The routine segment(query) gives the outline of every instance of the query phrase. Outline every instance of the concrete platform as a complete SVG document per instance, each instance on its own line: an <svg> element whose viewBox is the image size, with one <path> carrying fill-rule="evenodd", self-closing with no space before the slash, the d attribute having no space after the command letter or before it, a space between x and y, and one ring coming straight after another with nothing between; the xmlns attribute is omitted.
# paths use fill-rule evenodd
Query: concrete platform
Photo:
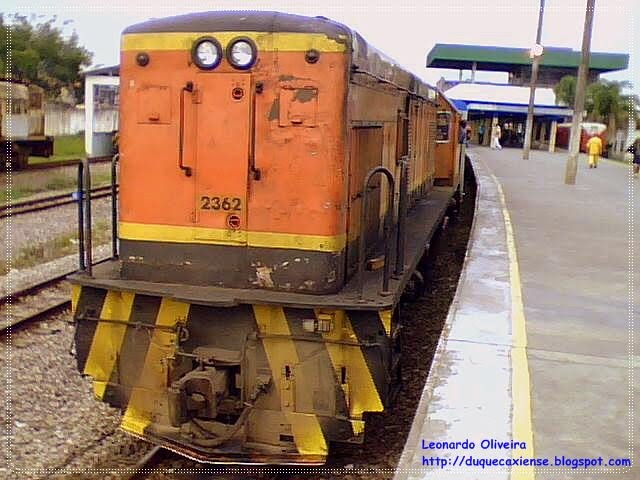
<svg viewBox="0 0 640 480"><path fill-rule="evenodd" d="M581 157L576 186L564 185L565 154L533 151L530 160L522 161L520 149L491 150L479 146L468 150L479 183L476 216L461 280L396 474L395 479L524 480L603 479L640 480L640 442L637 438L640 407L640 355L637 322L638 306L633 297L640 268L634 257L640 246L634 234L634 211L640 202L640 179L633 180L628 166L603 159L598 169L588 169L585 156ZM524 459L535 459L537 466L522 465ZM490 466L477 465L479 459L495 463ZM465 440L476 443L474 449L464 445ZM585 459L597 463L585 469ZM618 465L607 465L610 459L619 460Z"/></svg>

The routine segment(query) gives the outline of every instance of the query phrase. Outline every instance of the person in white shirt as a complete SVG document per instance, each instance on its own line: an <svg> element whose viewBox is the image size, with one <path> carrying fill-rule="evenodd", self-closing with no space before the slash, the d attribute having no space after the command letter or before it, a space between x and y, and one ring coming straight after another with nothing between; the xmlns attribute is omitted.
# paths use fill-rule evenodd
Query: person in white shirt
<svg viewBox="0 0 640 480"><path fill-rule="evenodd" d="M491 148L494 149L501 150L502 148L501 144L500 143L501 131L501 127L497 124L496 124L493 129L492 133L491 144Z"/></svg>

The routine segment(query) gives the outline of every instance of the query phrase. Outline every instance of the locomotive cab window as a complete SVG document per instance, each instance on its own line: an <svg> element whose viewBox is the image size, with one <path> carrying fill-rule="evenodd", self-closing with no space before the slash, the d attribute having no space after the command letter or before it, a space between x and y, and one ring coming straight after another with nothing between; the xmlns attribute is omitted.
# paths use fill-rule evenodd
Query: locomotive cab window
<svg viewBox="0 0 640 480"><path fill-rule="evenodd" d="M438 111L436 117L436 143L449 143L450 139L451 125L451 113L446 111Z"/></svg>

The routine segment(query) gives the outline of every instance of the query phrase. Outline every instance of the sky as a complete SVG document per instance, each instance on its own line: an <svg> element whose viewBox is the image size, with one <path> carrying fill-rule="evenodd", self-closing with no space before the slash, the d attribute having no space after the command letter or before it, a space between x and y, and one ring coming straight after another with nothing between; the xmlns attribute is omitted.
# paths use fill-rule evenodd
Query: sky
<svg viewBox="0 0 640 480"><path fill-rule="evenodd" d="M119 62L119 38L123 29L129 25L150 19L199 11L220 10L272 10L312 16L321 15L345 24L359 32L367 41L428 82L434 84L442 76L448 79L458 79L458 71L425 68L426 56L436 43L452 43L530 48L535 40L540 0L439 0L400 0L394 1L368 0L301 0L259 1L247 0L223 1L177 0L135 1L124 3L83 0L3 0L2 12L41 15L42 20L56 14L60 27L64 21L72 20L62 27L66 33L77 32L81 44L94 53L93 65L113 65ZM595 52L626 53L630 55L629 69L602 76L607 79L631 81L633 93L640 94L640 0L596 0L591 50ZM545 0L542 45L581 49L586 0ZM477 81L507 82L506 73L477 72ZM463 78L469 77L471 72L463 72Z"/></svg>

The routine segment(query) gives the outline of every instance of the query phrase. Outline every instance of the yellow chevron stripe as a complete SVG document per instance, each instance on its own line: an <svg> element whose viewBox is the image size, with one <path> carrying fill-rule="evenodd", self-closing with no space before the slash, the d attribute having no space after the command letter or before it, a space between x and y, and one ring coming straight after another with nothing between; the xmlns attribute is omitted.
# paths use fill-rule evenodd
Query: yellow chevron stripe
<svg viewBox="0 0 640 480"><path fill-rule="evenodd" d="M98 399L102 400L124 338L127 326L122 324L99 322L94 335L85 366L84 373L93 377L94 393ZM109 291L106 296L100 315L100 319L129 321L135 294L123 292Z"/></svg>
<svg viewBox="0 0 640 480"><path fill-rule="evenodd" d="M332 236L246 231L234 231L227 229L219 229L185 226L120 222L119 227L120 238L128 240L151 241L178 243L189 243L223 245L242 245L246 244L253 247L293 249L310 251L341 252L346 246L346 236L342 234Z"/></svg>
<svg viewBox="0 0 640 480"><path fill-rule="evenodd" d="M190 50L195 40L204 36L214 36L220 43L224 50L230 41L239 36L251 38L256 44L259 52L286 51L305 51L312 48L322 52L346 52L346 35L339 35L333 39L324 34L312 33L262 32L246 32L175 32L153 33L139 33L122 35L121 46L122 51L138 51L143 50L156 51L179 50Z"/></svg>
<svg viewBox="0 0 640 480"><path fill-rule="evenodd" d="M386 333L389 337L391 334L391 330L392 310L383 310L379 311L379 316L382 323L384 327Z"/></svg>
<svg viewBox="0 0 640 480"><path fill-rule="evenodd" d="M293 340L286 338L264 338L263 345L271 370L275 387L281 400L281 408L291 426L296 446L300 454L311 455L328 455L328 446L321 429L320 424L316 415L299 413L295 412L295 369L299 362L298 356ZM267 335L291 335L290 330L282 307L272 306L254 305L253 310L260 333ZM290 378L286 378L285 372L288 365L290 373Z"/></svg>
<svg viewBox="0 0 640 480"><path fill-rule="evenodd" d="M383 411L384 407L360 347L351 346L332 343L327 343L326 346L338 378L341 376L341 368L345 366L347 384L342 386L349 403L350 418L361 419L364 412L370 412ZM357 343L358 339L345 311L339 310L334 312L335 324L331 332L323 334L323 338L330 340L349 340Z"/></svg>
<svg viewBox="0 0 640 480"><path fill-rule="evenodd" d="M148 349L138 385L132 390L124 417L121 423L122 428L133 433L141 435L152 420L153 410L158 398L162 396L166 389L167 367L166 359L171 356L176 347L176 334L169 331L156 329L153 333ZM189 312L190 304L178 302L163 297L156 320L156 326L167 327L174 327L179 323L185 323ZM165 403L162 414L168 415Z"/></svg>
<svg viewBox="0 0 640 480"><path fill-rule="evenodd" d="M74 315L77 309L78 302L81 294L81 290L82 288L81 286L76 284L72 284L71 287L71 297L72 315Z"/></svg>
<svg viewBox="0 0 640 480"><path fill-rule="evenodd" d="M356 437L364 433L365 427L365 422L362 420L350 420L354 434Z"/></svg>

